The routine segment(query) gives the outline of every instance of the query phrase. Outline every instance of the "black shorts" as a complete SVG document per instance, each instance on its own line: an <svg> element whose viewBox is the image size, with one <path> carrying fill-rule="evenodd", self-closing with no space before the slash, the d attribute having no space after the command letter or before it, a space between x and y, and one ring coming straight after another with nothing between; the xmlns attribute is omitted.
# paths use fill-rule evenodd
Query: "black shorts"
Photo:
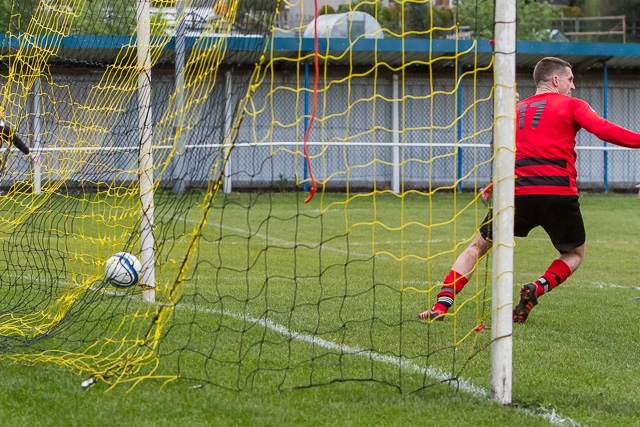
<svg viewBox="0 0 640 427"><path fill-rule="evenodd" d="M567 253L585 243L586 239L586 234L579 204L578 196L532 195L515 197L514 231L514 235L518 237L526 237L534 227L541 226L549 236L555 248L562 254ZM485 219L480 229L480 233L485 240L491 241L491 211Z"/></svg>

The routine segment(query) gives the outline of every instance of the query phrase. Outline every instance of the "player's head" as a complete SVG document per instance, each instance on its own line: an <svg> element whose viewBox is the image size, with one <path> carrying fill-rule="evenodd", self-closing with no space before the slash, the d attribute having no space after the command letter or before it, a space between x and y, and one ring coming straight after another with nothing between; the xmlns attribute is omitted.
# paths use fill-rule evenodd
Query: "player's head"
<svg viewBox="0 0 640 427"><path fill-rule="evenodd" d="M575 89L571 64L559 58L551 57L545 57L537 63L534 69L533 77L537 87L544 87L549 90L555 92L565 95L569 95L571 91Z"/></svg>

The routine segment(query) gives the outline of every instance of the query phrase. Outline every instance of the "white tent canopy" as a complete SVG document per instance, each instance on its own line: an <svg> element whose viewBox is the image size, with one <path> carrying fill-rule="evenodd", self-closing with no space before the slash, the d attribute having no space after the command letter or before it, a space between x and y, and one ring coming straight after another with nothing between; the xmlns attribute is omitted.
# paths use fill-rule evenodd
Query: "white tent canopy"
<svg viewBox="0 0 640 427"><path fill-rule="evenodd" d="M317 18L317 30L319 38L347 38L354 41L357 37L363 36L366 38L384 38L382 29L380 25L374 17L364 12L356 11L347 13L322 15ZM303 37L314 38L314 22L312 21L304 30Z"/></svg>

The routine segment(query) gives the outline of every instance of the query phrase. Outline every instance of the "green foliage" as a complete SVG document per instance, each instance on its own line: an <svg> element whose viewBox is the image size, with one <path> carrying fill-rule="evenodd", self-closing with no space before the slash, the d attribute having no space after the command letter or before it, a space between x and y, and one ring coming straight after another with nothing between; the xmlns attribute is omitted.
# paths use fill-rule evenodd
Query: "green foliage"
<svg viewBox="0 0 640 427"><path fill-rule="evenodd" d="M351 11L359 11L367 13L375 17L381 26L396 34L405 33L407 38L425 38L432 37L437 38L444 37L445 32L432 32L432 28L441 27L447 28L453 26L453 17L456 10L445 7L434 7L429 3L401 3L391 2L389 7L384 6L381 2L373 2L365 0L356 0L349 4L341 4L336 12L341 13L345 13ZM404 4L404 14L403 11L402 4Z"/></svg>
<svg viewBox="0 0 640 427"><path fill-rule="evenodd" d="M288 179L281 173L278 178L277 182L279 191L281 192L285 192L287 191L288 183Z"/></svg>
<svg viewBox="0 0 640 427"><path fill-rule="evenodd" d="M151 15L150 22L151 32L153 36L158 36L167 35L167 31L171 29L170 25L165 16L165 14L161 13L156 13Z"/></svg>
<svg viewBox="0 0 640 427"><path fill-rule="evenodd" d="M428 4L422 3L410 3L406 6L405 19L405 31L424 31L430 29L430 19L429 12L430 8Z"/></svg>
<svg viewBox="0 0 640 427"><path fill-rule="evenodd" d="M455 9L450 8L446 7L440 7L436 8L432 8L433 18L433 25L440 27L451 27L454 23Z"/></svg>
<svg viewBox="0 0 640 427"><path fill-rule="evenodd" d="M604 2L593 0L584 0L587 4L585 6L586 16L613 16L624 15L626 22L626 38L627 42L640 43L640 37L637 30L640 21L640 0L629 0Z"/></svg>
<svg viewBox="0 0 640 427"><path fill-rule="evenodd" d="M46 33L56 33L63 32L71 34L110 35L129 35L134 32L136 25L136 14L133 4L127 1L97 0L85 2L83 10L73 13L69 7L58 5L59 8L68 8L63 12L44 8L42 3L36 0L23 0L19 2L0 2L0 28L4 31L9 31L17 33L26 31L33 16L37 15L42 26L34 30ZM75 14L75 19L68 19Z"/></svg>
<svg viewBox="0 0 640 427"><path fill-rule="evenodd" d="M3 33L8 28L11 11L11 2L3 1L4 2L0 2L0 29L1 29Z"/></svg>
<svg viewBox="0 0 640 427"><path fill-rule="evenodd" d="M397 28L397 31L407 33L407 38L444 38L449 31L432 31L433 29L442 28L449 28L453 26L454 20L455 9L444 7L432 7L427 3L409 3L405 5L404 16L404 28ZM395 18L393 19L397 22L402 19L398 15L403 12L400 6L391 9Z"/></svg>
<svg viewBox="0 0 640 427"><path fill-rule="evenodd" d="M247 11L254 11L252 12L261 11L275 11L276 1L272 0L238 0L238 10Z"/></svg>
<svg viewBox="0 0 640 427"><path fill-rule="evenodd" d="M550 39L549 34L544 31L553 27L553 19L559 16L559 10L547 3L529 2L525 0L518 0L517 39L522 40L530 40L545 41Z"/></svg>
<svg viewBox="0 0 640 427"><path fill-rule="evenodd" d="M554 18L560 17L560 11L546 2L540 3L535 1L521 0L517 0L517 40L548 41L550 37L546 30L552 28ZM458 3L458 20L460 25L469 26L475 38L482 39L494 39L494 2L482 1L471 2L463 1Z"/></svg>
<svg viewBox="0 0 640 427"><path fill-rule="evenodd" d="M357 11L364 12L376 18L376 19L383 28L389 28L392 22L389 8L383 5L382 1L373 2L365 0L356 0L349 4L341 4L338 8L337 13L346 13L352 11Z"/></svg>
<svg viewBox="0 0 640 427"><path fill-rule="evenodd" d="M560 17L570 18L584 17L584 12L582 8L575 6L571 6L573 7L562 7L558 8L559 12Z"/></svg>
<svg viewBox="0 0 640 427"><path fill-rule="evenodd" d="M93 0L81 3L84 9L73 13L76 18L69 20L69 14L55 14L58 19L58 24L51 24L51 19L44 15L41 21L49 24L42 31L48 33L57 32L61 30L70 34L113 35L130 35L135 33L136 25L136 17L135 2L124 0ZM239 0L235 24L238 29L248 32L267 29L272 23L274 15L275 2L271 0ZM36 10L43 5L38 0L20 0L20 2L0 2L0 27L2 31L20 32L26 30L32 16L38 13L50 13ZM152 31L154 35L164 34L169 25L164 22L161 15L152 16ZM153 7L175 7L175 0L153 0Z"/></svg>
<svg viewBox="0 0 640 427"><path fill-rule="evenodd" d="M136 26L136 12L133 4L125 1L114 2L113 0L93 0L85 3L85 8L76 19L73 29L73 33L78 34L105 35L130 35L134 33Z"/></svg>
<svg viewBox="0 0 640 427"><path fill-rule="evenodd" d="M604 2L600 0L580 0L577 5L582 8L585 12L585 16L603 16L609 13L608 8L608 2ZM625 1L624 3L617 2L618 4L622 4L627 3L625 6L631 6ZM614 2L610 2L612 6Z"/></svg>
<svg viewBox="0 0 640 427"><path fill-rule="evenodd" d="M239 0L234 24L235 28L245 33L266 32L273 25L273 21L275 16L276 2L272 0Z"/></svg>
<svg viewBox="0 0 640 427"><path fill-rule="evenodd" d="M571 6L571 7L578 8L582 10L584 9L586 4L588 0L573 0L570 2Z"/></svg>
<svg viewBox="0 0 640 427"><path fill-rule="evenodd" d="M39 0L26 0L18 2L6 1L0 2L0 31L5 32L9 30L10 32L25 31L36 9L39 4Z"/></svg>
<svg viewBox="0 0 640 427"><path fill-rule="evenodd" d="M323 15L334 14L335 12L334 8L329 5L324 5L318 12L318 14L319 16Z"/></svg>
<svg viewBox="0 0 640 427"><path fill-rule="evenodd" d="M444 37L447 33L439 32L427 32L435 28L448 28L453 26L454 22L454 16L455 10L444 7L430 7L428 3L410 3L406 6L405 15L405 31L417 32L413 37L438 38Z"/></svg>

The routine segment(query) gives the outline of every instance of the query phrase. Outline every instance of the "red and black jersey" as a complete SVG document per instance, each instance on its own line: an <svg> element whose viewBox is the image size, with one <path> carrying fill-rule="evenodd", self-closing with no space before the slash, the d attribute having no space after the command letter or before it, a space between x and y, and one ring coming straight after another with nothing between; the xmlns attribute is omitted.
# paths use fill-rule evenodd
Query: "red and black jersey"
<svg viewBox="0 0 640 427"><path fill-rule="evenodd" d="M577 174L576 165L575 136L582 127L603 141L630 148L640 148L640 133L633 132L606 120L598 115L585 101L556 93L544 93L527 98L516 105L516 128L515 195L579 195L576 183Z"/></svg>

